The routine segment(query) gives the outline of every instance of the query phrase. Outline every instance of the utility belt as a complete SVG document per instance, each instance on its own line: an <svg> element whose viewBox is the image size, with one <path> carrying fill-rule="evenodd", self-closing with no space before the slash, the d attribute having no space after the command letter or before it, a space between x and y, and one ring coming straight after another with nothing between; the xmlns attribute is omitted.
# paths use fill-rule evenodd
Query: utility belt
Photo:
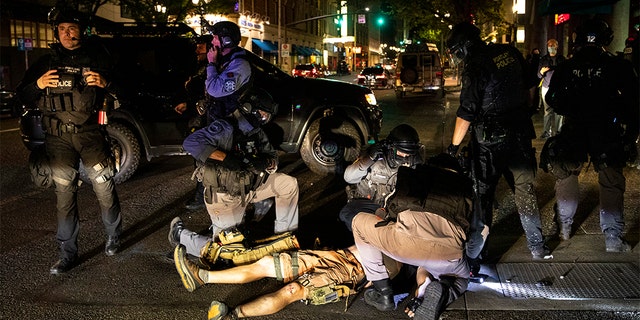
<svg viewBox="0 0 640 320"><path fill-rule="evenodd" d="M60 136L64 133L77 133L90 131L99 129L100 126L97 124L81 125L77 125L73 123L66 123L56 118L45 116L43 119L43 123L45 127L45 130L48 134L56 136Z"/></svg>
<svg viewBox="0 0 640 320"><path fill-rule="evenodd" d="M217 202L217 193L225 193L234 196L240 196L242 203L244 205L250 192L256 190L266 179L269 174L263 173L257 174L244 170L233 171L216 164L204 164L195 169L194 176L200 180L205 188L205 202L210 203Z"/></svg>

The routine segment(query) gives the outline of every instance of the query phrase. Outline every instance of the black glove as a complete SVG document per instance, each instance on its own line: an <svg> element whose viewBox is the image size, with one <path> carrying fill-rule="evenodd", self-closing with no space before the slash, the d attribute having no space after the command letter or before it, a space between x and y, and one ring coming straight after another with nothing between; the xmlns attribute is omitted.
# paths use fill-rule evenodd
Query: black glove
<svg viewBox="0 0 640 320"><path fill-rule="evenodd" d="M458 153L459 145L450 144L447 148L447 152L450 156L455 157L456 157L457 153Z"/></svg>
<svg viewBox="0 0 640 320"><path fill-rule="evenodd" d="M384 155L384 146L383 144L378 142L372 145L367 148L367 153L370 159L375 161L383 157Z"/></svg>
<svg viewBox="0 0 640 320"><path fill-rule="evenodd" d="M267 168L272 164L272 160L269 156L263 155L253 155L249 160L250 165L254 170L262 172L262 171L266 171Z"/></svg>
<svg viewBox="0 0 640 320"><path fill-rule="evenodd" d="M225 157L222 162L222 166L230 170L235 171L243 169L244 165L245 165L244 160L244 158L234 154L227 153Z"/></svg>

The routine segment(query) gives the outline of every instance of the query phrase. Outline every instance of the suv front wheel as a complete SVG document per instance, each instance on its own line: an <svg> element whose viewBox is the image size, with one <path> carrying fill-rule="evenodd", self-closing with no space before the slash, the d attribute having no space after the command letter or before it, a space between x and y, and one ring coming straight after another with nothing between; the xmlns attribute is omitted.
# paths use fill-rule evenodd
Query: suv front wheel
<svg viewBox="0 0 640 320"><path fill-rule="evenodd" d="M331 117L317 119L312 122L303 140L303 144L300 150L301 157L310 170L317 174L323 175L343 173L346 166L357 158L361 150L362 142L360 135L354 125L345 121L346 120Z"/></svg>

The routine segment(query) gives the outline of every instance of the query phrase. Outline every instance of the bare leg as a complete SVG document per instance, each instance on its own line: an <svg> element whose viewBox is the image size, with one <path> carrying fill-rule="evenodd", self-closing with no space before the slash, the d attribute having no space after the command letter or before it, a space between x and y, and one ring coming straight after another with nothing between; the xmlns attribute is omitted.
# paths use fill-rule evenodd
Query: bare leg
<svg viewBox="0 0 640 320"><path fill-rule="evenodd" d="M274 278L276 277L275 273L274 258L271 256L265 256L256 262L248 265L239 266L228 269L211 271L202 269L199 270L198 274L205 283L215 283L238 284L247 283L269 277Z"/></svg>
<svg viewBox="0 0 640 320"><path fill-rule="evenodd" d="M282 288L275 292L267 294L247 303L236 307L236 312L239 318L244 317L252 317L273 314L283 309L288 305L299 300L306 299L307 295L305 288L301 286L298 282L292 282L287 284Z"/></svg>

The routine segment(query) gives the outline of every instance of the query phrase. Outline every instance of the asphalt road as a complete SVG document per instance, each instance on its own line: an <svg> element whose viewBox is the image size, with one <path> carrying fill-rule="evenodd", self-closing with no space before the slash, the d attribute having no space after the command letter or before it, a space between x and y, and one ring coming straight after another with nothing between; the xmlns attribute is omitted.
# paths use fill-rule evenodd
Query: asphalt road
<svg viewBox="0 0 640 320"><path fill-rule="evenodd" d="M81 227L79 240L81 265L64 275L51 276L48 269L58 256L55 240L55 196L52 190L39 190L31 185L26 167L28 153L21 143L15 119L1 119L0 124L0 269L1 290L0 319L204 319L211 300L221 300L233 306L262 294L276 290L280 285L276 280L266 279L243 285L209 285L190 294L183 288L170 256L172 250L167 241L168 224L174 216L181 216L190 230L205 232L208 226L208 216L204 210L189 212L182 207L192 194L194 183L189 180L192 169L192 159L186 156L160 158L143 165L131 179L117 187L123 210L124 228L122 252L112 257L105 256L103 250L105 237L95 198L90 187L82 186L79 192ZM309 172L297 155L282 155L281 170L297 177L300 188L300 222L299 239L302 247L311 247L318 239L323 247L343 247L350 244L350 234L336 219L338 210L346 202L342 177L321 177ZM383 137L397 124L408 123L417 128L428 153L435 154L449 143L458 96L456 92L449 92L443 100L426 97L409 97L398 102L392 90L376 90L376 95L384 109ZM517 310L507 307L493 306L477 309L456 306L442 315L447 319L637 319L639 312L601 312L602 308L583 310L526 308ZM343 302L321 306L306 306L301 303L294 303L278 314L259 319L407 319L401 310L383 313L369 307L358 296L345 313ZM507 248L521 236L521 227L509 203L510 195L502 184L498 191L500 207L495 220L503 234L498 248ZM553 196L553 180L545 175L539 175L536 185L541 206L548 206ZM637 200L639 170L630 170L635 185L628 185ZM630 231L637 244L637 210ZM269 214L256 230L270 229ZM533 117L540 128L541 115ZM536 147L540 150L542 141L535 140ZM588 187L588 196L593 196L593 187ZM355 75L341 80L353 81Z"/></svg>

